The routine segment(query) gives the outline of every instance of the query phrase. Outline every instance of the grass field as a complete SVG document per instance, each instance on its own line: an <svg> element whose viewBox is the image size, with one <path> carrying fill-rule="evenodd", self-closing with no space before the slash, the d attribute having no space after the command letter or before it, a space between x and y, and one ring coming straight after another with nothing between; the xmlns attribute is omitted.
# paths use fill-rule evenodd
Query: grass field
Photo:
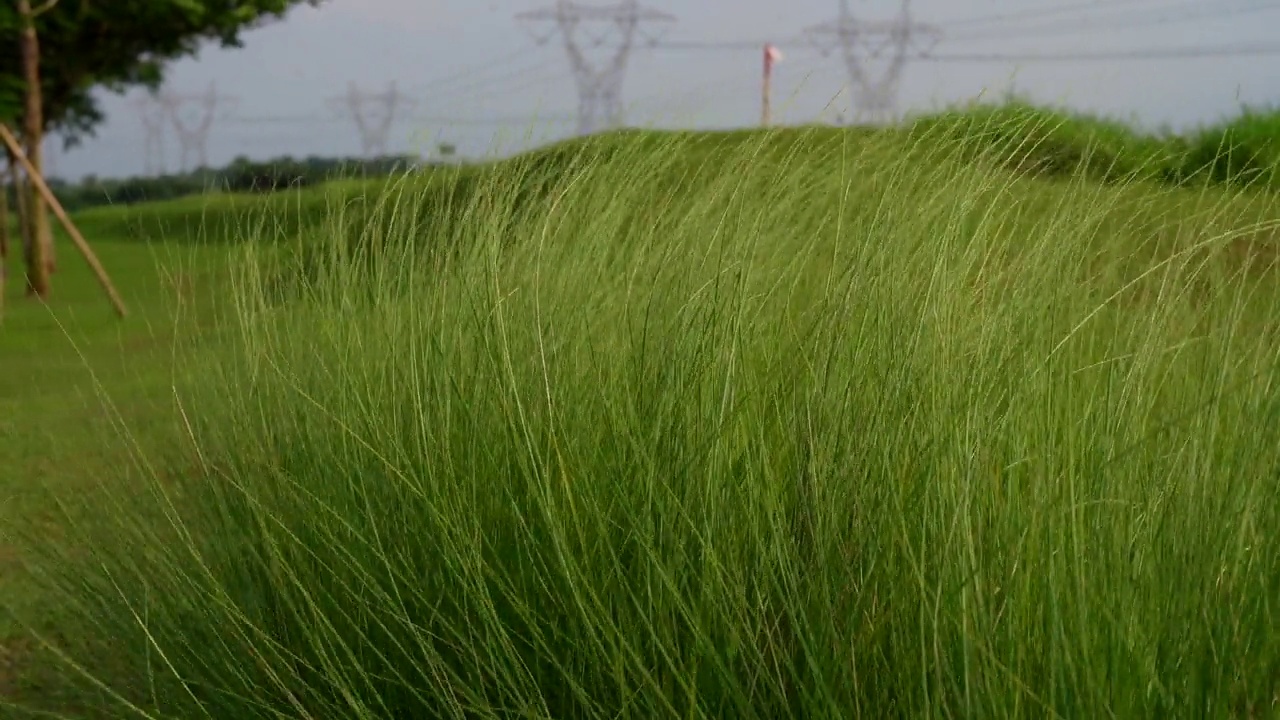
<svg viewBox="0 0 1280 720"><path fill-rule="evenodd" d="M486 167L253 200L226 196L84 213L81 220L136 312L119 323L67 247L49 309L11 298L0 336L0 604L7 609L0 681L16 717L275 718L1280 717L1280 195L1217 184L1172 187L1145 176L1030 172L1016 143L994 154L968 152L952 127L932 134L811 131L610 135Z"/></svg>

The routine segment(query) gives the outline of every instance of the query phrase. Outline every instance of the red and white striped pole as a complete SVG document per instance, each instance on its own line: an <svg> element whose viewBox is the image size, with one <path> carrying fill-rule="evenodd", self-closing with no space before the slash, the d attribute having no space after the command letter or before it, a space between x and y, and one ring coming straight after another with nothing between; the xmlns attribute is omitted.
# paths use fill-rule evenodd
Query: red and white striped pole
<svg viewBox="0 0 1280 720"><path fill-rule="evenodd" d="M763 49L762 105L761 125L768 127L771 123L771 93L772 73L774 64L782 59L782 55L775 45L766 44Z"/></svg>

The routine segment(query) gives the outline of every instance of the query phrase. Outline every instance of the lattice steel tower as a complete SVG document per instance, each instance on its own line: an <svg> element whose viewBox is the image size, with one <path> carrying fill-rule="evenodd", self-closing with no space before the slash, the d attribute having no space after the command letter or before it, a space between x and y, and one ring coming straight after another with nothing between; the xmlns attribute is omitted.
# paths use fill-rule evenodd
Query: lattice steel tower
<svg viewBox="0 0 1280 720"><path fill-rule="evenodd" d="M167 172L165 157L165 126L169 109L156 94L148 92L136 98L134 102L144 133L143 147L145 172L150 176L161 175Z"/></svg>
<svg viewBox="0 0 1280 720"><path fill-rule="evenodd" d="M539 44L545 44L558 34L564 44L576 82L579 99L577 132L583 135L621 126L623 122L622 84L632 51L641 43L656 44L658 37L656 29L670 25L676 18L667 13L639 6L637 0L626 0L610 5L587 5L567 0L558 0L554 6L517 15L517 19L529 25L533 36ZM550 26L550 32L538 33L536 29Z"/></svg>
<svg viewBox="0 0 1280 720"><path fill-rule="evenodd" d="M196 158L195 168L208 168L208 141L212 126L218 115L219 106L224 104L234 106L237 102L236 98L219 94L215 83L211 82L206 92L192 95L182 95L165 92L159 94L158 99L165 108L179 144L180 152L180 167L184 172L193 169L188 160L193 154ZM189 104L195 105L199 110L192 123L183 114L182 109Z"/></svg>
<svg viewBox="0 0 1280 720"><path fill-rule="evenodd" d="M928 54L943 37L939 27L911 21L909 0L902 0L898 17L891 21L867 22L856 20L850 10L848 0L840 0L840 13L836 20L809 28L806 32L825 54L838 49L844 62L850 80L856 120L872 123L885 123L894 119L901 78L906 65L910 59Z"/></svg>
<svg viewBox="0 0 1280 720"><path fill-rule="evenodd" d="M391 128L402 110L411 110L414 104L413 99L399 92L393 80L384 92L365 91L354 82L349 84L348 91L344 95L330 99L331 106L350 116L355 123L360 137L363 155L367 158L387 155Z"/></svg>

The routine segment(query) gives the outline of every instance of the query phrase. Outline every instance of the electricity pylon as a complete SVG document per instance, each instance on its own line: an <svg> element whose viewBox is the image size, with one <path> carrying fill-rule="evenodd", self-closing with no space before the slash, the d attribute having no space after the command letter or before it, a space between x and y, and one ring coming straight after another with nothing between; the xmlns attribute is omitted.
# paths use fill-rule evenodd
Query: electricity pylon
<svg viewBox="0 0 1280 720"><path fill-rule="evenodd" d="M143 151L145 172L151 176L161 175L167 172L165 156L164 128L169 110L155 93L147 93L138 97L134 102L144 133Z"/></svg>
<svg viewBox="0 0 1280 720"><path fill-rule="evenodd" d="M412 107L414 101L398 91L396 84L393 80L385 92L369 92L362 89L354 82L350 83L347 93L329 100L331 107L350 116L355 123L360 136L362 151L365 157L386 156L391 128L400 110Z"/></svg>
<svg viewBox="0 0 1280 720"><path fill-rule="evenodd" d="M847 0L840 0L840 14L835 20L809 28L806 32L825 54L838 49L846 66L853 93L855 120L872 123L890 122L894 117L901 78L907 62L914 57L926 56L942 38L942 31L936 26L911 21L909 0L902 0L898 17L890 21L866 22L854 19ZM879 72L874 72L871 61L877 61Z"/></svg>
<svg viewBox="0 0 1280 720"><path fill-rule="evenodd" d="M224 103L234 105L236 98L219 95L215 83L211 82L206 92L197 94L186 95L162 92L158 96L161 104L165 107L179 144L180 152L180 166L183 172L193 169L188 161L193 154L196 158L195 168L208 168L208 140L213 123L217 117L219 106ZM198 107L199 112L194 122L188 122L182 111L189 103Z"/></svg>
<svg viewBox="0 0 1280 720"><path fill-rule="evenodd" d="M675 17L667 13L639 6L637 0L625 0L609 5L588 5L566 0L558 0L553 6L519 14L516 19L529 25L535 41L543 45L558 34L563 42L576 83L579 101L577 124L577 133L584 135L621 126L624 120L622 89L625 73L632 53L639 43L657 44L658 36L650 33L651 28L665 27L674 22ZM533 28L550 26L550 32L542 33L533 32Z"/></svg>

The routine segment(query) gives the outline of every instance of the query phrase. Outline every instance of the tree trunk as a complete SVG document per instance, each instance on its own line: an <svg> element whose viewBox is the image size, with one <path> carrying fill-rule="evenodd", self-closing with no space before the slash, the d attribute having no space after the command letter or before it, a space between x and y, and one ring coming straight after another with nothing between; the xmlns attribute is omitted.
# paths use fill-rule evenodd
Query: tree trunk
<svg viewBox="0 0 1280 720"><path fill-rule="evenodd" d="M26 87L24 110L24 140L29 161L37 172L43 172L43 121L42 106L43 102L40 79L39 45L35 27L35 20L30 0L17 0L17 7L23 23L20 43L24 79ZM50 288L49 261L52 238L47 207L29 177L26 189L28 212L31 233L27 267L28 288L31 293L41 298L47 298Z"/></svg>
<svg viewBox="0 0 1280 720"><path fill-rule="evenodd" d="M38 190L33 182L29 181L28 184L32 195L39 198L41 203L42 215L44 219L44 260L51 283L53 275L57 273L57 256L53 233L54 222L50 217L48 202ZM45 143L48 139L47 133L43 128L43 118L40 141L41 145L41 172L44 173L48 164L43 151ZM47 180L47 176L41 175Z"/></svg>
<svg viewBox="0 0 1280 720"><path fill-rule="evenodd" d="M21 244L23 264L30 268L32 247L32 238L29 209L28 197L17 158L6 147L6 154L8 158L9 182L12 188L18 222L18 238ZM32 294L29 274L27 280L27 295Z"/></svg>
<svg viewBox="0 0 1280 720"><path fill-rule="evenodd" d="M9 189L8 184L0 181L0 260L7 258L10 245L9 200ZM0 281L4 278L0 272Z"/></svg>
<svg viewBox="0 0 1280 720"><path fill-rule="evenodd" d="M3 317L7 288L8 265L7 263L10 244L9 206L8 198L9 188L7 184L0 182L0 321Z"/></svg>

